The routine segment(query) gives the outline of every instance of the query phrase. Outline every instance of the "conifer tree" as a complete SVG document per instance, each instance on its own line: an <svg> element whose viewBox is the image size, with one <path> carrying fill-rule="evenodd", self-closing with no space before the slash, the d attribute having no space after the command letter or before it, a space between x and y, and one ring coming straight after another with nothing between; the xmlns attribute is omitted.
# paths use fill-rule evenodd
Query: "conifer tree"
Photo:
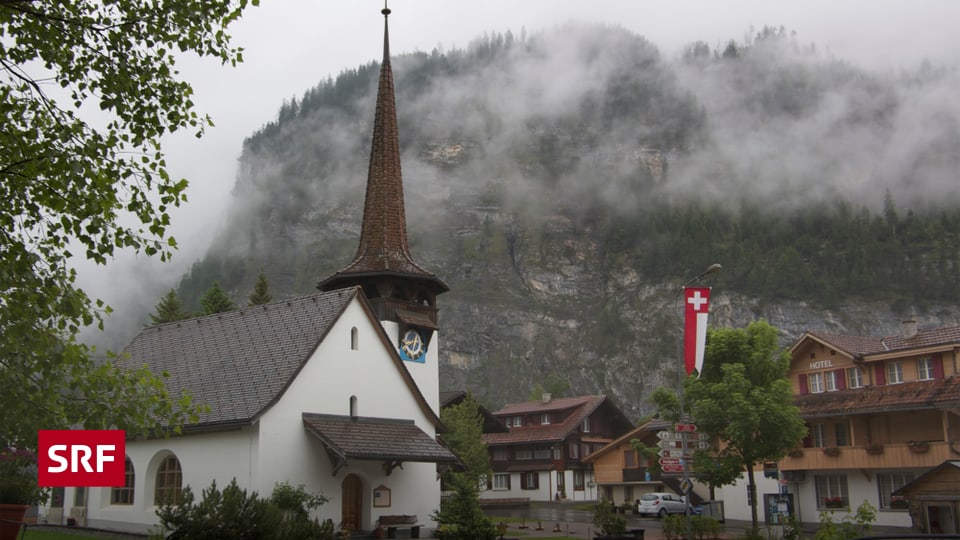
<svg viewBox="0 0 960 540"><path fill-rule="evenodd" d="M215 281L212 286L204 295L201 299L201 304L206 315L225 312L233 310L237 308L235 304L221 287L218 282Z"/></svg>
<svg viewBox="0 0 960 540"><path fill-rule="evenodd" d="M253 291L249 298L248 303L249 306L266 304L272 301L272 297L269 292L268 284L264 273L262 269L259 274Z"/></svg>
<svg viewBox="0 0 960 540"><path fill-rule="evenodd" d="M182 309L182 305L174 289L170 289L169 291L160 301L155 307L155 313L149 315L153 325L159 324L173 322L185 319L191 317L190 313Z"/></svg>

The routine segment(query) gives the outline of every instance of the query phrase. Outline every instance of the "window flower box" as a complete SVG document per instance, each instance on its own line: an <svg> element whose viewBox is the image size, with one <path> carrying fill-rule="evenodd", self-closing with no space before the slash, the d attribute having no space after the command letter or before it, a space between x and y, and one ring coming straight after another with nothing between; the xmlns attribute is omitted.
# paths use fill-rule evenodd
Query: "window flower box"
<svg viewBox="0 0 960 540"><path fill-rule="evenodd" d="M926 441L909 441L908 446L909 450L913 453L926 453L929 449L929 443Z"/></svg>
<svg viewBox="0 0 960 540"><path fill-rule="evenodd" d="M824 500L824 506L827 508L844 508L845 506L844 500L840 497L829 497Z"/></svg>
<svg viewBox="0 0 960 540"><path fill-rule="evenodd" d="M824 454L830 457L834 457L839 456L841 450L837 447L824 447L822 450Z"/></svg>
<svg viewBox="0 0 960 540"><path fill-rule="evenodd" d="M891 496L889 507L892 509L909 509L909 501L905 497L901 496Z"/></svg>
<svg viewBox="0 0 960 540"><path fill-rule="evenodd" d="M884 450L883 446L879 444L870 444L865 447L866 453L872 455L878 455L883 454Z"/></svg>

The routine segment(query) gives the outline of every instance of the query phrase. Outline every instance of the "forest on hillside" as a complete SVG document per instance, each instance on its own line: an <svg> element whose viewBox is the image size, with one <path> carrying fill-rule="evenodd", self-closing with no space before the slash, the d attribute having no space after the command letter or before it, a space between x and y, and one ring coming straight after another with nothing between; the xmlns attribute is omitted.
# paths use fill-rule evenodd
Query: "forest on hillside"
<svg viewBox="0 0 960 540"><path fill-rule="evenodd" d="M932 93L951 73L922 65L915 73L872 75L840 60L819 56L814 45L802 46L783 29L764 28L750 43L729 42L721 51L694 42L681 58L668 62L651 43L626 31L573 26L522 41L510 34L485 36L464 50L403 55L395 60L402 142L406 153L405 170L428 168L431 176L446 184L476 184L470 188L449 186L444 212L463 204L482 205L518 215L525 228L536 229L538 220L553 214L568 216L601 245L605 262L628 264L652 280L666 280L720 260L727 268L718 281L726 288L767 300L808 300L830 308L856 298L880 299L901 307L960 300L960 208L954 196L960 183L960 137L956 110L929 111L909 101L916 93ZM224 239L224 244L252 249L213 249L207 260L198 262L180 286L185 300L195 302L214 279L239 292L259 271L257 238L270 236L260 225L277 231L337 208L356 213L372 110L372 96L379 65L373 62L324 81L282 106L276 118L246 140L236 191L239 221L262 217ZM879 167L884 158L864 151L901 151L898 124L910 111L940 119L927 127L929 143L895 164ZM812 132L789 135L801 148L780 148L768 143L724 154L722 137L752 131L743 142L772 137L781 125ZM481 91L506 85L535 98L519 117L508 117L499 102ZM529 82L533 68L560 83L573 80L563 70L593 73L595 82L551 96L548 84ZM302 294L310 288L309 279L276 278L285 294ZM857 190L844 187L853 171L863 178L872 173ZM311 268L332 272L347 259L327 265L300 259ZM694 175L707 173L715 186L689 185ZM408 173L408 206L420 207ZM436 148L460 147L458 155L436 157ZM738 153L755 154L756 163Z"/></svg>
<svg viewBox="0 0 960 540"><path fill-rule="evenodd" d="M574 25L528 36L486 35L466 48L393 57L409 237L414 258L452 288L439 299L444 344L440 354L444 389L470 388L488 407L525 396L548 374L565 374L574 393L606 393L642 412L644 392L672 379L677 320L673 304L677 286L715 262L725 269L711 278L718 312L713 324L742 326L757 318L774 319L785 343L814 324L838 332L878 334L907 314L926 324L944 324L960 317L960 101L957 71L928 65L897 73L872 73L820 52L783 29L764 28L747 42L732 41L717 49L695 42L676 58L666 58L647 39L619 28ZM244 143L229 221L208 252L178 283L177 293L187 311L201 312L200 300L215 282L242 307L262 270L274 300L315 293L317 283L347 265L357 248L379 65L373 62L328 78L291 101Z"/></svg>

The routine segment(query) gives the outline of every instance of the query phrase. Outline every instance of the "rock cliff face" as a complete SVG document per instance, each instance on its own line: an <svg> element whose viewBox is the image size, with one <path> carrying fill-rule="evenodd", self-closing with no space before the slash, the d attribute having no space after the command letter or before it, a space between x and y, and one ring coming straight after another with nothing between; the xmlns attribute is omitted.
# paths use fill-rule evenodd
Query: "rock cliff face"
<svg viewBox="0 0 960 540"><path fill-rule="evenodd" d="M574 394L608 393L635 419L651 411L646 396L656 387L677 385L679 331L678 286L715 261L737 272L736 279L716 279L711 319L718 326L741 326L762 317L780 329L785 346L806 330L890 335L907 314L927 327L958 322L958 306L945 300L953 291L925 299L922 312L889 302L835 301L829 309L812 301L810 261L798 250L784 250L772 272L742 253L773 252L781 246L759 245L745 233L768 224L752 210L732 227L735 245L714 250L708 232L715 225L697 213L697 200L716 207L760 208L777 216L842 199L864 204L863 223L870 223L887 185L942 202L957 199L956 156L949 132L924 134L934 142L904 149L906 115L899 108L909 102L913 117L922 118L923 92L895 87L837 62L803 57L780 36L765 36L730 59L715 55L677 66L663 61L654 47L638 36L611 29L566 29L522 42L493 38L466 53L403 56L394 62L409 237L414 259L449 285L452 291L439 297L442 389L469 389L489 408L525 398L551 375L563 376ZM197 296L216 278L241 299L263 267L275 298L304 294L351 261L359 236L376 66L367 66L312 90L244 144L230 223L208 256L180 286L182 297ZM869 271L864 252L843 242L844 232L818 231L819 215L802 222L806 253L838 252L831 270L844 286ZM907 263L922 272L956 273L958 223L945 218L938 226L948 233L930 254L912 254ZM742 285L797 271L789 302L775 295L748 297ZM691 217L664 225L636 219L654 211ZM909 246L913 239L872 239L871 249L883 251L886 240ZM842 203L837 213L849 223L859 215ZM713 253L725 252L737 260L715 260ZM669 249L679 242L693 257Z"/></svg>

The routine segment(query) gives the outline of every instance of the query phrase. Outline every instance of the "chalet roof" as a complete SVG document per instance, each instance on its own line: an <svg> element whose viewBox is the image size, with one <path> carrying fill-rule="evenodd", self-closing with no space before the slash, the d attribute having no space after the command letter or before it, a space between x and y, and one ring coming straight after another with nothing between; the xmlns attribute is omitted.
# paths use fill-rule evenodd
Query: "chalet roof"
<svg viewBox="0 0 960 540"><path fill-rule="evenodd" d="M305 429L319 439L329 452L344 460L374 460L422 462L457 462L456 457L448 450L415 425L412 420L406 420L304 413L302 417Z"/></svg>
<svg viewBox="0 0 960 540"><path fill-rule="evenodd" d="M479 411L483 419L483 424L482 429L483 433L507 432L508 428L500 419L496 417L487 409L478 403ZM456 391L440 391L439 396L441 409L461 403L467 397L468 393L462 390Z"/></svg>
<svg viewBox="0 0 960 540"><path fill-rule="evenodd" d="M526 443L551 443L563 441L578 429L583 420L602 407L607 407L615 422L619 422L623 425L632 427L632 423L626 417L605 395L553 399L548 402L536 401L508 404L492 414L500 418L505 418L510 416L551 412L567 412L563 420L546 425L539 425L510 428L510 432L484 434L483 439L488 446L506 445Z"/></svg>
<svg viewBox="0 0 960 540"><path fill-rule="evenodd" d="M358 299L394 360L401 378L429 418L439 425L439 420L425 400L357 288L348 288L144 328L126 348L117 365L130 370L146 365L155 373L167 372L166 387L173 397L188 393L196 403L209 405L210 411L201 414L198 422L183 429L209 429L216 425L248 424L280 398L350 303Z"/></svg>
<svg viewBox="0 0 960 540"><path fill-rule="evenodd" d="M408 245L401 166L401 158L396 111L394 81L390 59L388 27L387 18L391 10L384 8L384 48L379 80L360 242L353 260L344 268L318 285L321 291L341 287L346 283L353 284L359 278L385 275L423 280L437 292L444 292L449 289L441 280L418 265L413 259Z"/></svg>
<svg viewBox="0 0 960 540"><path fill-rule="evenodd" d="M945 475L946 473L960 471L960 461L956 460L949 460L925 472L917 478L891 493L896 496L906 496L911 499L918 494L918 489L923 486ZM952 479L941 482L943 491L957 493L955 480Z"/></svg>
<svg viewBox="0 0 960 540"><path fill-rule="evenodd" d="M861 336L813 332L806 332L791 348L791 352L805 340L811 338L845 352L854 357L860 357L896 351L906 351L925 347L938 346L960 345L960 325L926 330L918 330L916 334L910 337L896 335L881 337Z"/></svg>
<svg viewBox="0 0 960 540"><path fill-rule="evenodd" d="M896 384L874 385L860 388L796 396L795 402L801 411L801 415L806 418L856 414L883 413L934 408L953 408L960 407L960 376L954 376L949 378Z"/></svg>
<svg viewBox="0 0 960 540"><path fill-rule="evenodd" d="M616 451L620 446L634 439L642 439L651 434L670 429L673 423L662 419L652 419L624 434L599 450L590 454L581 461L586 462L593 462L598 458L612 451Z"/></svg>

